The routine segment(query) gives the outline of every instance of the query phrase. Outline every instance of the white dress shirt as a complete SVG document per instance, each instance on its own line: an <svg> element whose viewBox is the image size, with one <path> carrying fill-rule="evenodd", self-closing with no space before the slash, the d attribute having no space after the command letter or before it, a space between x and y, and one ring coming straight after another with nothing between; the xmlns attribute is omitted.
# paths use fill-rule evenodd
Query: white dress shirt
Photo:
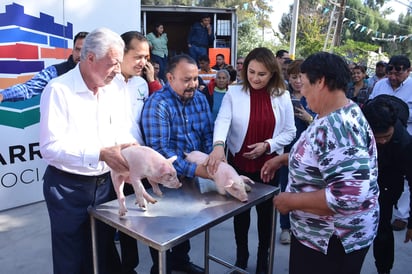
<svg viewBox="0 0 412 274"><path fill-rule="evenodd" d="M133 122L133 126L132 133L135 138L139 144L144 145L144 141L140 123L141 119L141 114L144 104L145 100L149 97L149 90L148 85L146 80L139 76L134 76L130 78L125 83L125 78L120 74L118 74L113 81L121 87L127 90L127 94L129 95L131 104L131 118Z"/></svg>
<svg viewBox="0 0 412 274"><path fill-rule="evenodd" d="M371 94L369 98L372 99L382 94L386 94L394 96L399 98L403 100L408 105L409 111L409 116L407 129L410 135L412 132L412 79L408 76L401 84L397 89L393 89L388 78L386 78L376 83Z"/></svg>
<svg viewBox="0 0 412 274"><path fill-rule="evenodd" d="M89 176L102 174L110 170L105 162L99 161L100 149L118 144L137 142L131 133L132 123L130 116L130 99L125 89L121 89L114 83L101 87L96 95L88 89L81 75L78 64L74 69L51 81L45 88L41 96L40 109L41 114L40 123L40 149L43 159L50 165L67 172Z"/></svg>

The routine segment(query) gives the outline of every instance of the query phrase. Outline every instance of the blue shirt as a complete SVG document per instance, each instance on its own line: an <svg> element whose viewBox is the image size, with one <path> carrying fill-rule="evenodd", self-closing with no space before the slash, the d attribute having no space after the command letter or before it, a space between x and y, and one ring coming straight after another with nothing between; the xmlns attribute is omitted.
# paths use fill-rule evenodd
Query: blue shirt
<svg viewBox="0 0 412 274"><path fill-rule="evenodd" d="M41 94L44 88L48 83L49 81L58 76L56 68L53 66L49 66L44 69L38 73L31 79L25 83L19 84L14 85L2 91L3 101L17 101L22 100L29 99L34 96Z"/></svg>
<svg viewBox="0 0 412 274"><path fill-rule="evenodd" d="M381 80L376 83L372 92L369 99L372 99L379 95L384 94L395 96L401 99L408 104L409 112L408 126L407 127L409 134L412 134L412 91L411 93L412 87L412 79L408 77L400 85L400 86L395 89L392 87L390 82L388 78Z"/></svg>
<svg viewBox="0 0 412 274"><path fill-rule="evenodd" d="M74 68L76 65L71 54L67 61L47 67L38 73L31 79L24 83L14 85L2 91L1 92L3 96L3 101L13 101L26 100L31 98L42 93L47 84L53 79L61 75Z"/></svg>
<svg viewBox="0 0 412 274"><path fill-rule="evenodd" d="M295 115L294 117L296 130L296 135L295 137L289 145L285 146L285 152L289 152L291 148L294 144L299 138L302 133L302 132L306 130L308 126L308 123L302 119ZM306 98L303 95L300 99L300 102L306 112L312 116L312 118L315 118L316 114L308 106ZM292 95L291 95L291 98L296 98ZM292 94L294 92L290 91L291 93Z"/></svg>
<svg viewBox="0 0 412 274"><path fill-rule="evenodd" d="M184 103L168 83L162 89L151 95L145 103L142 113L142 128L146 145L151 147L167 158L177 155L177 159L173 164L179 176L182 175L191 178L195 176L196 164L186 161L184 153L188 153L194 150L198 150L208 154L212 151L213 133L213 125L211 113L206 97L200 92L196 90L192 99Z"/></svg>
<svg viewBox="0 0 412 274"><path fill-rule="evenodd" d="M213 121L215 121L219 111L220 107L222 103L223 98L226 93L227 90L221 90L215 87L215 89L213 93L213 104L212 115Z"/></svg>
<svg viewBox="0 0 412 274"><path fill-rule="evenodd" d="M214 39L213 31L213 27L212 26L212 31L210 35L208 33L207 28L203 26L200 22L195 22L197 23L194 23L190 30L188 37L188 44L194 45L195 46L207 48L213 43Z"/></svg>

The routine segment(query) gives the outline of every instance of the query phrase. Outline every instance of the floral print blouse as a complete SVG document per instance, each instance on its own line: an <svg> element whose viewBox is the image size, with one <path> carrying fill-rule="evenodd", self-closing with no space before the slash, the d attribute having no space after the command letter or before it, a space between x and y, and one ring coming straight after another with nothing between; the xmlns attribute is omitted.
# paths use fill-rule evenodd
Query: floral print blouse
<svg viewBox="0 0 412 274"><path fill-rule="evenodd" d="M289 157L289 182L287 192L308 192L325 189L327 204L336 214L329 216L322 216L297 210L291 212L291 228L294 235L302 244L326 254L330 237L335 234L341 240L346 253L361 249L370 245L374 238L377 230L379 214L378 196L379 192L377 181L377 150L372 131L357 104L348 100L348 104L325 117L315 119L302 134L291 150Z"/></svg>

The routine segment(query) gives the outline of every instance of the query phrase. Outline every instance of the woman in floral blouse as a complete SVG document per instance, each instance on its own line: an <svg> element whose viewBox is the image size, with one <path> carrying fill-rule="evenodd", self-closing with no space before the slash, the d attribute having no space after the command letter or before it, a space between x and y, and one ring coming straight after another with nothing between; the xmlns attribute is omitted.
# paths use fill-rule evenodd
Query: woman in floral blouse
<svg viewBox="0 0 412 274"><path fill-rule="evenodd" d="M309 107L318 114L315 119L301 135L289 153L275 157L266 162L261 171L263 181L269 180L281 165L288 164L290 172L286 192L281 193L274 198L274 206L283 214L290 212L291 228L292 233L289 268L290 274L305 273L319 274L324 273L359 274L366 254L376 234L379 214L377 175L377 150L372 132L358 105L347 98L345 92L351 75L349 69L342 58L333 54L322 52L308 57L301 66L302 94L306 97Z"/></svg>

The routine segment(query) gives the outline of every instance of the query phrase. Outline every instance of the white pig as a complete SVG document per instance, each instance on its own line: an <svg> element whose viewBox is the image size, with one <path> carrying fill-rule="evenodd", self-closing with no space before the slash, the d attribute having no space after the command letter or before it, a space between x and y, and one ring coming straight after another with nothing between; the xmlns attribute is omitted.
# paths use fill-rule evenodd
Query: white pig
<svg viewBox="0 0 412 274"><path fill-rule="evenodd" d="M243 182L247 181L253 184L255 183L249 178L243 175L239 175L236 171L232 166L225 162L221 162L215 174L211 176L216 185L217 190L219 194L225 195L227 191L231 195L237 199L242 202L247 202L248 196L246 190L251 188ZM208 156L208 155L202 152L198 151L193 151L189 153L185 153L186 157L185 159L190 162L195 163L199 165L204 163Z"/></svg>
<svg viewBox="0 0 412 274"><path fill-rule="evenodd" d="M177 155L167 159L150 147L134 145L121 150L121 153L128 163L129 168L129 172L123 173L111 172L111 176L119 204L119 215L124 216L127 211L123 190L125 181L126 179L132 185L136 196L136 204L143 209L146 209L147 202L153 203L157 202L151 195L147 193L141 181L142 178L147 178L153 189L153 192L159 196L163 196L158 184L162 184L169 188L178 188L182 186L177 177L176 171L172 164L176 160Z"/></svg>

